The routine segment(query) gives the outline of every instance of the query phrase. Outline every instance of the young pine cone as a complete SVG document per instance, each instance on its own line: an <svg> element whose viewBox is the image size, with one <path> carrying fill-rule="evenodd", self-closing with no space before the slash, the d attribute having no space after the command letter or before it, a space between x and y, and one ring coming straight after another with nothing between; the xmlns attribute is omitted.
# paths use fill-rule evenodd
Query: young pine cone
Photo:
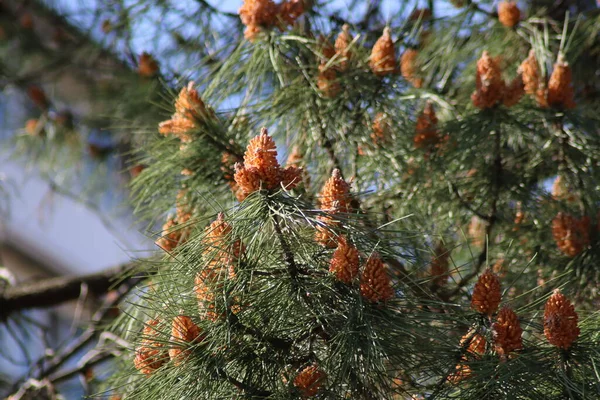
<svg viewBox="0 0 600 400"><path fill-rule="evenodd" d="M510 1L501 1L498 5L498 18L501 23L505 26L511 28L515 26L520 20L521 14L516 2Z"/></svg>
<svg viewBox="0 0 600 400"><path fill-rule="evenodd" d="M189 234L190 227L184 227L178 226L185 223L190 218L189 214L185 214L182 218L174 218L168 219L162 228L162 233L160 238L154 243L166 252L170 253L177 247L187 241Z"/></svg>
<svg viewBox="0 0 600 400"><path fill-rule="evenodd" d="M479 277L477 282L474 287L472 296L471 307L476 311L482 314L490 316L496 312L501 301L501 288L499 279L490 269L486 269L486 271Z"/></svg>
<svg viewBox="0 0 600 400"><path fill-rule="evenodd" d="M590 222L589 217L585 216L579 219L576 218L571 215L561 212L559 212L552 222L552 233L558 248L565 254L570 257L574 257L588 247L590 243L589 230L590 232Z"/></svg>
<svg viewBox="0 0 600 400"><path fill-rule="evenodd" d="M448 280L449 274L449 262L450 252L446 249L442 243L439 243L436 248L434 254L431 261L430 270L430 274L432 278L432 283L437 287L441 287L446 285Z"/></svg>
<svg viewBox="0 0 600 400"><path fill-rule="evenodd" d="M338 240L338 245L331 259L329 269L330 273L334 274L338 280L350 285L359 272L359 254L357 249L347 241L345 237L340 237Z"/></svg>
<svg viewBox="0 0 600 400"><path fill-rule="evenodd" d="M449 382L458 383L463 380L468 378L473 374L470 366L465 363L469 358L473 358L477 359L484 355L486 350L486 342L485 338L473 329L471 329L464 335L463 335L460 341L460 346L465 352L461 358L462 362L458 363L453 374L449 378Z"/></svg>
<svg viewBox="0 0 600 400"><path fill-rule="evenodd" d="M419 114L416 124L416 132L413 140L415 148L431 150L438 144L440 139L437 128L438 120L432 102L428 101L422 113Z"/></svg>
<svg viewBox="0 0 600 400"><path fill-rule="evenodd" d="M517 72L522 78L525 93L532 95L536 95L539 88L540 82L540 72L538 62L535 56L535 52L532 48L529 53L528 58L525 59L520 65Z"/></svg>
<svg viewBox="0 0 600 400"><path fill-rule="evenodd" d="M567 298L557 288L545 304L544 319L543 323L544 327L544 334L549 342L553 345L565 350L569 349L574 341L579 337L580 331L578 327L578 316L573 306Z"/></svg>
<svg viewBox="0 0 600 400"><path fill-rule="evenodd" d="M547 90L547 102L550 107L554 107L568 109L573 109L576 105L574 98L574 92L572 80L572 73L568 63L564 60L564 56L560 54L557 61L554 65L554 68L549 80Z"/></svg>
<svg viewBox="0 0 600 400"><path fill-rule="evenodd" d="M330 214L343 213L348 213L351 209L351 201L350 186L343 178L339 169L334 169L331 177L327 180L320 193L318 199L320 209Z"/></svg>
<svg viewBox="0 0 600 400"><path fill-rule="evenodd" d="M391 132L391 123L390 118L385 114L380 112L376 114L376 115L373 121L372 128L371 138L373 142L376 146L382 146L390 141Z"/></svg>
<svg viewBox="0 0 600 400"><path fill-rule="evenodd" d="M347 70L349 61L352 57L352 53L348 49L353 40L353 38L350 32L350 28L348 24L344 24L341 31L338 35L335 41L335 52L341 60L338 68L342 71Z"/></svg>
<svg viewBox="0 0 600 400"><path fill-rule="evenodd" d="M168 355L163 345L158 339L159 333L156 329L160 322L160 319L153 319L146 322L142 332L143 338L141 342L135 349L134 365L137 370L146 375L150 374L165 364L168 360Z"/></svg>
<svg viewBox="0 0 600 400"><path fill-rule="evenodd" d="M320 91L325 98L331 99L337 97L341 90L341 86L337 79L337 74L336 70L332 67L327 67L325 63L322 63L319 67L319 73L317 79L317 86Z"/></svg>
<svg viewBox="0 0 600 400"><path fill-rule="evenodd" d="M421 88L423 83L423 79L418 76L418 69L416 64L416 60L418 55L418 51L416 49L408 48L402 55L400 59L400 71L402 76L416 88Z"/></svg>
<svg viewBox="0 0 600 400"><path fill-rule="evenodd" d="M482 109L493 108L499 102L503 99L505 87L505 83L501 75L501 70L498 59L492 58L487 51L484 51L481 58L477 61L476 82L476 89L471 98L475 107Z"/></svg>
<svg viewBox="0 0 600 400"><path fill-rule="evenodd" d="M271 0L245 0L238 11L241 21L247 27L244 34L247 40L254 40L257 35L261 31L261 27L269 27L274 26L277 22L278 6Z"/></svg>
<svg viewBox="0 0 600 400"><path fill-rule="evenodd" d="M395 296L390 280L383 262L377 253L373 253L367 261L360 280L360 290L363 297L369 301L374 303L376 302L387 301Z"/></svg>
<svg viewBox="0 0 600 400"><path fill-rule="evenodd" d="M169 349L168 353L171 360L177 365L181 364L190 354L190 350L185 348L186 345L196 342L200 342L202 340L201 331L199 327L187 316L181 315L174 318L172 323L171 342L173 343Z"/></svg>
<svg viewBox="0 0 600 400"><path fill-rule="evenodd" d="M294 385L302 394L303 398L311 397L316 395L323 384L326 378L326 374L319 369L317 365L313 364L305 368L295 377L294 381Z"/></svg>
<svg viewBox="0 0 600 400"><path fill-rule="evenodd" d="M143 77L150 78L154 76L158 73L159 67L157 61L148 53L144 52L139 56L138 63L138 74Z"/></svg>
<svg viewBox="0 0 600 400"><path fill-rule="evenodd" d="M321 223L316 225L315 241L320 244L328 248L336 248L338 241L338 236L332 228L338 224L338 223L331 218L326 216L317 216L317 220Z"/></svg>
<svg viewBox="0 0 600 400"><path fill-rule="evenodd" d="M394 45L389 27L386 27L383 32L382 36L377 41L374 45L370 57L370 67L374 74L380 77L394 73L396 70L396 58Z"/></svg>
<svg viewBox="0 0 600 400"><path fill-rule="evenodd" d="M504 307L499 311L496 322L492 326L495 347L497 353L503 356L507 356L512 352L523 348L522 341L522 330L519 322L518 317L514 311L507 307Z"/></svg>
<svg viewBox="0 0 600 400"><path fill-rule="evenodd" d="M250 140L244 155L244 162L235 164L235 170L234 179L239 188L239 196L242 200L250 194L260 189L273 190L281 186L287 190L292 189L298 185L301 179L302 169L294 166L289 166L285 168L281 168L277 160L277 152L275 144L273 140L268 134L266 128L262 128L261 134Z"/></svg>

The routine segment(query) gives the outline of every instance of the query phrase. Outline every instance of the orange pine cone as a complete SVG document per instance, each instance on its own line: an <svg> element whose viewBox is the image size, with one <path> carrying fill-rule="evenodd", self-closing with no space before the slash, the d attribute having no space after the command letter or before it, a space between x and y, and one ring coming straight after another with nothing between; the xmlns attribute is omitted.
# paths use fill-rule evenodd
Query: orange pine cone
<svg viewBox="0 0 600 400"><path fill-rule="evenodd" d="M501 288L499 278L488 268L479 278L474 287L471 302L471 307L479 313L490 316L496 312L501 301Z"/></svg>
<svg viewBox="0 0 600 400"><path fill-rule="evenodd" d="M138 63L138 73L140 76L149 78L154 76L158 73L159 69L158 63L149 53L144 52L139 56Z"/></svg>
<svg viewBox="0 0 600 400"><path fill-rule="evenodd" d="M298 18L304 13L305 9L304 0L285 0L278 6L278 17L284 22L288 25L293 25Z"/></svg>
<svg viewBox="0 0 600 400"><path fill-rule="evenodd" d="M177 218L170 218L165 223L162 228L162 232L161 237L154 243L166 252L171 252L178 246L186 242L188 238L189 232L189 228L184 228L177 226L185 223L185 221L181 221Z"/></svg>
<svg viewBox="0 0 600 400"><path fill-rule="evenodd" d="M335 275L337 279L347 284L351 284L354 279L358 274L359 270L359 254L357 249L353 245L348 243L345 237L340 237L338 240L338 246L334 253L330 262L329 271Z"/></svg>
<svg viewBox="0 0 600 400"><path fill-rule="evenodd" d="M332 227L337 225L337 222L332 220L330 217L322 216L317 216L317 220L321 222L324 226L320 224L316 225L315 241L320 244L328 248L336 248L338 240L338 236L332 228Z"/></svg>
<svg viewBox="0 0 600 400"><path fill-rule="evenodd" d="M334 169L330 178L326 182L319 195L319 199L320 209L330 214L343 213L348 213L351 209L351 202L350 185L343 179L339 169Z"/></svg>
<svg viewBox="0 0 600 400"><path fill-rule="evenodd" d="M559 212L552 222L552 233L558 248L565 254L570 257L574 257L590 245L590 238L589 234L590 230L590 222L589 217L585 216L579 219L576 218L571 215L561 212Z"/></svg>
<svg viewBox="0 0 600 400"><path fill-rule="evenodd" d="M325 63L323 63L318 67L319 73L317 79L317 88L322 92L323 97L331 99L336 97L341 91L341 87L337 79L337 74L334 68L330 67L327 67Z"/></svg>
<svg viewBox="0 0 600 400"><path fill-rule="evenodd" d="M442 243L439 243L436 248L434 252L434 256L431 261L430 272L432 278L432 282L435 286L439 287L446 286L449 275L449 261L450 253L445 247Z"/></svg>
<svg viewBox="0 0 600 400"><path fill-rule="evenodd" d="M505 356L512 352L523 348L522 341L522 330L519 322L518 317L514 311L507 307L503 307L498 314L496 322L492 324L492 327L495 347L498 354Z"/></svg>
<svg viewBox="0 0 600 400"><path fill-rule="evenodd" d="M460 347L467 352L462 357L462 362L458 363L455 371L448 379L450 382L457 383L470 377L472 373L470 366L465 363L471 357L476 359L485 354L487 342L483 336L478 333L473 329L471 329L464 335L463 335L460 341Z"/></svg>
<svg viewBox="0 0 600 400"><path fill-rule="evenodd" d="M360 280L360 287L361 295L370 302L374 302L387 301L395 296L390 280L383 262L377 253L373 253L367 261Z"/></svg>
<svg viewBox="0 0 600 400"><path fill-rule="evenodd" d="M503 99L505 88L505 83L501 75L501 71L498 59L492 58L487 51L484 51L481 58L477 61L476 82L476 89L471 98L475 106L481 109L492 108Z"/></svg>
<svg viewBox="0 0 600 400"><path fill-rule="evenodd" d="M523 81L524 89L525 93L532 95L536 95L540 84L540 74L538 62L535 56L535 52L532 48L529 53L528 57L523 61L519 67L517 72L521 75Z"/></svg>
<svg viewBox="0 0 600 400"><path fill-rule="evenodd" d="M418 69L416 64L416 60L419 52L415 49L409 48L402 55L400 61L400 71L402 76L416 88L422 87L423 79L418 77Z"/></svg>
<svg viewBox="0 0 600 400"><path fill-rule="evenodd" d="M335 52L341 59L339 67L342 71L347 69L349 60L352 58L352 53L348 49L353 40L353 38L350 32L350 28L348 24L344 24L341 31L338 35L335 41L334 48L335 46Z"/></svg>
<svg viewBox="0 0 600 400"><path fill-rule="evenodd" d="M431 150L439 143L440 139L437 129L437 124L438 120L432 102L428 101L422 113L420 113L417 119L415 134L413 140L415 148L419 149L422 148Z"/></svg>
<svg viewBox="0 0 600 400"><path fill-rule="evenodd" d="M135 350L134 365L137 370L146 375L150 374L162 366L168 361L168 357L162 343L158 341L159 333L156 329L160 322L160 319L153 319L146 322L142 332L143 338L139 346Z"/></svg>
<svg viewBox="0 0 600 400"><path fill-rule="evenodd" d="M259 28L260 26L269 27L273 26L277 23L278 7L272 0L245 0L238 11L241 20L244 25L248 27L254 27Z"/></svg>
<svg viewBox="0 0 600 400"><path fill-rule="evenodd" d="M171 337L170 341L175 343L168 351L170 359L177 365L181 364L190 354L190 350L183 347L188 344L202 341L201 330L188 316L181 315L173 318Z"/></svg>
<svg viewBox="0 0 600 400"><path fill-rule="evenodd" d="M501 1L498 5L498 17L500 22L505 26L511 28L515 26L520 20L521 16L520 10L515 2L508 0L510 1Z"/></svg>
<svg viewBox="0 0 600 400"><path fill-rule="evenodd" d="M371 138L373 142L376 146L382 146L389 142L391 134L391 121L389 117L384 113L378 112L373 120Z"/></svg>
<svg viewBox="0 0 600 400"><path fill-rule="evenodd" d="M319 35L318 41L319 45L319 49L321 61L325 63L329 61L331 58L335 56L336 52L334 47L326 37L322 35Z"/></svg>
<svg viewBox="0 0 600 400"><path fill-rule="evenodd" d="M574 341L579 337L580 331L578 327L578 316L573 306L567 298L557 288L546 303L545 307L543 324L544 326L544 334L551 344L565 350L569 349Z"/></svg>
<svg viewBox="0 0 600 400"><path fill-rule="evenodd" d="M525 92L523 80L521 76L517 75L505 89L502 101L504 106L509 108L518 103L521 99Z"/></svg>
<svg viewBox="0 0 600 400"><path fill-rule="evenodd" d="M556 200L565 200L569 202L573 202L576 200L576 196L571 192L565 181L561 175L558 175L553 183L552 189L551 193L553 198Z"/></svg>
<svg viewBox="0 0 600 400"><path fill-rule="evenodd" d="M383 76L394 73L396 70L396 60L394 44L391 35L390 28L386 27L383 32L382 36L377 40L373 47L370 57L370 69L378 76Z"/></svg>
<svg viewBox="0 0 600 400"><path fill-rule="evenodd" d="M574 98L574 92L572 80L572 73L568 63L565 61L564 56L560 54L556 62L548 83L547 94L547 102L549 106L568 109L573 109L576 105Z"/></svg>
<svg viewBox="0 0 600 400"><path fill-rule="evenodd" d="M311 397L316 395L320 389L324 382L326 378L326 374L322 371L319 368L315 363L305 368L295 377L294 382L294 386L299 389L303 397Z"/></svg>

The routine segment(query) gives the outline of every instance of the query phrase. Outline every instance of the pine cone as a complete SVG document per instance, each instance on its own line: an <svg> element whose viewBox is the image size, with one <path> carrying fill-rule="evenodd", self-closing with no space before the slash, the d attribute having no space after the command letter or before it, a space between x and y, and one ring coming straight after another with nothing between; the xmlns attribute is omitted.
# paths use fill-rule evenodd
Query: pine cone
<svg viewBox="0 0 600 400"><path fill-rule="evenodd" d="M298 388L304 398L311 397L316 395L323 384L326 378L326 374L319 369L317 365L313 364L305 368L295 377L294 382L294 386Z"/></svg>
<svg viewBox="0 0 600 400"><path fill-rule="evenodd" d="M557 288L546 303L545 307L543 324L544 326L544 334L551 344L565 350L569 349L574 341L579 337L580 331L578 327L578 316L573 306L567 298Z"/></svg>
<svg viewBox="0 0 600 400"><path fill-rule="evenodd" d="M277 160L277 152L275 144L273 140L268 134L266 128L262 128L261 134L250 140L244 155L244 161L243 165L238 163L234 166L235 170L234 179L239 187L238 198L242 200L250 194L260 189L272 190L283 184L286 189L292 189L299 183L302 172L302 168L290 167L282 169Z"/></svg>
<svg viewBox="0 0 600 400"><path fill-rule="evenodd" d="M419 52L415 49L409 48L402 54L400 61L400 71L402 76L416 88L421 88L423 83L423 79L418 76L418 70L416 60Z"/></svg>
<svg viewBox="0 0 600 400"><path fill-rule="evenodd" d="M177 365L181 364L190 354L190 350L185 348L186 345L192 343L202 341L201 330L188 316L181 315L174 318L172 324L172 332L170 341L174 343L168 352L170 359Z"/></svg>
<svg viewBox="0 0 600 400"><path fill-rule="evenodd" d="M353 245L348 243L345 237L340 237L338 240L338 246L334 253L330 262L329 271L335 275L337 279L347 284L351 284L354 279L358 274L359 270L359 254L357 249Z"/></svg>
<svg viewBox="0 0 600 400"><path fill-rule="evenodd" d="M492 326L495 347L498 354L505 356L512 352L523 348L522 341L522 330L519 322L518 317L514 311L507 307L503 307L498 313L497 320Z"/></svg>
<svg viewBox="0 0 600 400"><path fill-rule="evenodd" d="M517 72L521 75L523 81L525 93L531 95L535 95L538 91L540 83L540 74L538 62L535 56L535 52L532 48L529 53L528 57L523 61L519 67Z"/></svg>
<svg viewBox="0 0 600 400"><path fill-rule="evenodd" d="M386 27L383 32L382 36L377 40L373 47L370 57L370 69L378 76L383 76L391 74L396 71L396 58L393 40L392 40L389 27Z"/></svg>
<svg viewBox="0 0 600 400"><path fill-rule="evenodd" d="M590 242L589 231L590 233L590 222L589 217L585 216L579 219L576 218L571 215L561 212L559 212L552 222L552 233L558 248L565 254L568 256L573 257L580 253L589 246Z"/></svg>
<svg viewBox="0 0 600 400"><path fill-rule="evenodd" d="M160 324L160 319L153 319L146 322L142 332L143 339L140 344L135 350L134 365L137 370L146 375L150 374L165 364L168 360L168 356L162 343L158 341L159 333L156 329L156 326Z"/></svg>
<svg viewBox="0 0 600 400"><path fill-rule="evenodd" d="M315 241L320 244L328 248L336 248L338 240L338 236L332 228L332 227L337 225L337 222L328 217L324 216L317 216L317 220L324 224L325 226L319 224L316 226Z"/></svg>
<svg viewBox="0 0 600 400"><path fill-rule="evenodd" d="M422 113L420 113L417 119L415 132L416 131L413 141L415 148L431 150L439 143L440 139L437 128L438 120L432 102L428 101Z"/></svg>
<svg viewBox="0 0 600 400"><path fill-rule="evenodd" d="M501 301L501 291L500 282L497 276L488 268L479 278L474 287L471 302L471 307L479 313L490 316L496 312Z"/></svg>
<svg viewBox="0 0 600 400"><path fill-rule="evenodd" d="M556 200L565 200L569 202L573 202L576 200L576 196L570 190L562 176L558 175L553 183L552 189L551 193L553 198Z"/></svg>
<svg viewBox="0 0 600 400"><path fill-rule="evenodd" d="M387 301L395 296L390 280L383 262L377 253L373 253L367 261L360 280L360 287L361 295L370 302L374 302Z"/></svg>
<svg viewBox="0 0 600 400"><path fill-rule="evenodd" d="M558 108L571 109L575 107L574 94L571 70L568 63L564 60L564 56L560 54L557 61L554 65L553 71L548 83L547 94L547 102L549 106Z"/></svg>
<svg viewBox="0 0 600 400"><path fill-rule="evenodd" d="M330 67L327 67L325 63L322 63L319 67L319 73L317 79L317 86L320 91L324 97L330 99L335 98L339 94L341 90L341 86L337 80L337 74L334 68Z"/></svg>
<svg viewBox="0 0 600 400"><path fill-rule="evenodd" d="M349 61L352 57L352 53L348 49L353 40L353 38L350 32L350 28L348 24L344 24L341 31L338 35L335 41L335 52L341 59L339 65L339 69L343 71L348 68Z"/></svg>
<svg viewBox="0 0 600 400"><path fill-rule="evenodd" d="M523 80L521 76L517 75L505 89L502 100L505 107L509 108L518 103L521 99L525 92L524 87Z"/></svg>
<svg viewBox="0 0 600 400"><path fill-rule="evenodd" d="M468 378L472 375L472 371L470 367L466 362L470 358L478 359L485 354L486 348L486 339L473 329L471 329L460 339L460 348L466 350L466 354L462 356L462 362L458 363L454 373L449 376L448 380L454 383L458 383L463 380Z"/></svg>
<svg viewBox="0 0 600 400"><path fill-rule="evenodd" d="M277 23L278 6L271 0L245 0L238 11L242 23L247 27L252 27L253 30L258 29L262 26L267 27L271 27Z"/></svg>
<svg viewBox="0 0 600 400"><path fill-rule="evenodd" d="M430 274L432 278L432 283L437 287L441 287L446 285L449 275L449 264L450 250L449 252L441 242L436 247L434 254L431 261L430 270Z"/></svg>
<svg viewBox="0 0 600 400"><path fill-rule="evenodd" d="M376 114L376 115L373 121L372 128L371 138L373 142L376 146L382 146L386 144L390 141L391 137L391 123L390 118L385 114L380 112Z"/></svg>
<svg viewBox="0 0 600 400"><path fill-rule="evenodd" d="M319 47L321 58L321 62L323 63L327 63L331 58L335 56L336 52L335 48L334 47L326 37L322 35L320 35L318 39Z"/></svg>
<svg viewBox="0 0 600 400"><path fill-rule="evenodd" d="M500 22L505 26L511 28L515 26L520 20L521 14L516 2L510 1L501 1L498 5L498 17Z"/></svg>
<svg viewBox="0 0 600 400"><path fill-rule="evenodd" d="M330 214L343 213L349 213L351 209L351 201L350 186L342 177L339 169L334 169L330 178L326 182L319 195L319 199L320 209Z"/></svg>
<svg viewBox="0 0 600 400"><path fill-rule="evenodd" d="M481 109L492 108L503 99L505 87L505 83L501 75L501 71L498 59L492 58L487 51L484 51L481 58L477 61L476 82L476 89L471 98L475 106Z"/></svg>
<svg viewBox="0 0 600 400"><path fill-rule="evenodd" d="M176 218L170 218L165 223L162 228L162 232L161 237L154 243L166 252L170 253L178 246L186 242L188 238L189 234L189 228L181 227L178 226L186 222L184 221L180 221Z"/></svg>
<svg viewBox="0 0 600 400"><path fill-rule="evenodd" d="M150 78L154 76L158 73L159 67L157 61L148 53L144 52L139 56L138 65L138 74L143 77Z"/></svg>
<svg viewBox="0 0 600 400"><path fill-rule="evenodd" d="M278 6L278 17L286 24L292 26L298 18L304 13L305 9L304 0L285 0Z"/></svg>

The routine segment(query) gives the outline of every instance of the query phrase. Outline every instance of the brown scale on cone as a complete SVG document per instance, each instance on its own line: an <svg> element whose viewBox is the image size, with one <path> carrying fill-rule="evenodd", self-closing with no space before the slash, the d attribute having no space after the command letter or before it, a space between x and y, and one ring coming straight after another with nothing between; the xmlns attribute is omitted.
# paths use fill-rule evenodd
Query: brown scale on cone
<svg viewBox="0 0 600 400"><path fill-rule="evenodd" d="M522 329L519 322L518 317L514 311L507 307L503 307L499 312L496 321L492 324L492 328L495 348L497 353L502 356L508 356L510 353L523 348L522 339Z"/></svg>
<svg viewBox="0 0 600 400"><path fill-rule="evenodd" d="M168 351L169 356L175 365L180 365L191 353L189 349L185 349L186 345L203 341L203 338L201 334L201 329L187 316L181 315L174 318L172 323L171 340L172 344Z"/></svg>
<svg viewBox="0 0 600 400"><path fill-rule="evenodd" d="M219 318L219 314L215 312L215 294L220 288L224 280L228 278L231 279L235 278L235 266L245 250L243 245L239 239L229 243L232 230L232 226L225 221L223 213L219 213L217 219L210 224L205 230L205 236L202 242L208 247L204 252L207 261L203 269L196 274L195 281L195 285L194 289L199 305L200 310L205 314L206 318L213 321Z"/></svg>
<svg viewBox="0 0 600 400"><path fill-rule="evenodd" d="M474 287L471 302L471 307L478 312L485 315L490 316L496 312L501 301L501 288L499 278L489 269L486 270L478 279Z"/></svg>
<svg viewBox="0 0 600 400"><path fill-rule="evenodd" d="M432 278L432 282L435 286L439 287L446 286L449 275L449 261L450 253L441 242L436 247L431 261L430 270L430 274Z"/></svg>
<svg viewBox="0 0 600 400"><path fill-rule="evenodd" d="M155 329L160 323L160 319L153 319L146 322L142 332L143 339L139 345L135 348L134 365L137 370L146 375L149 375L162 366L168 361L168 355L162 343L158 341L159 337L159 332Z"/></svg>
<svg viewBox="0 0 600 400"><path fill-rule="evenodd" d="M408 48L402 55L400 59L400 71L402 76L416 88L422 87L423 82L422 78L418 77L418 70L416 60L418 56L418 52L416 49Z"/></svg>
<svg viewBox="0 0 600 400"><path fill-rule="evenodd" d="M281 168L277 160L277 152L275 144L273 140L268 134L266 128L262 128L261 134L250 140L245 153L243 164L237 163L234 165L235 170L234 179L239 187L239 194L238 199L242 200L250 194L260 189L272 190L282 186L287 190L293 189L300 183L301 179L302 169L294 166L289 166L285 168Z"/></svg>
<svg viewBox="0 0 600 400"><path fill-rule="evenodd" d="M524 88L523 80L521 76L517 75L506 87L504 92L502 101L504 106L509 108L518 103L521 99L525 93Z"/></svg>
<svg viewBox="0 0 600 400"><path fill-rule="evenodd" d="M578 324L578 316L571 302L561 293L557 288L547 301L545 305L543 326L544 324L544 334L549 342L551 344L565 350L569 349L574 341L579 337L580 331Z"/></svg>
<svg viewBox="0 0 600 400"><path fill-rule="evenodd" d="M521 13L516 3L512 1L501 1L498 5L498 18L501 24L507 27L511 28L515 26L519 22L521 17Z"/></svg>
<svg viewBox="0 0 600 400"><path fill-rule="evenodd" d="M484 51L481 58L477 61L476 80L476 91L470 96L475 107L482 109L492 108L498 104L503 99L505 88L505 83L501 75L501 70L499 60L491 57L487 51Z"/></svg>
<svg viewBox="0 0 600 400"><path fill-rule="evenodd" d="M574 92L572 80L572 73L568 63L565 61L564 56L560 54L557 61L554 65L553 71L548 82L547 93L547 102L550 107L554 107L568 109L573 109L576 105L574 98Z"/></svg>
<svg viewBox="0 0 600 400"><path fill-rule="evenodd" d="M420 113L417 119L415 131L416 131L413 141L415 148L431 150L439 143L440 139L437 128L438 120L432 102L428 101L422 113Z"/></svg>
<svg viewBox="0 0 600 400"><path fill-rule="evenodd" d="M139 56L138 63L138 74L143 77L149 78L154 77L158 73L159 69L158 63L153 57L153 56L146 52L144 52Z"/></svg>
<svg viewBox="0 0 600 400"><path fill-rule="evenodd" d="M335 52L341 60L339 64L339 69L343 71L347 69L349 61L352 57L352 53L348 49L353 40L353 38L350 32L350 28L348 24L344 24L341 31L338 35L336 39L334 44Z"/></svg>
<svg viewBox="0 0 600 400"><path fill-rule="evenodd" d="M335 275L338 280L347 284L351 284L354 279L358 274L359 270L359 254L357 249L347 241L345 237L339 237L337 248L335 251L330 262L329 272Z"/></svg>
<svg viewBox="0 0 600 400"><path fill-rule="evenodd" d="M383 32L382 36L377 40L372 49L369 65L373 73L380 77L394 73L396 70L396 58L394 44L391 35L390 28L386 27Z"/></svg>
<svg viewBox="0 0 600 400"><path fill-rule="evenodd" d="M317 86L320 91L325 98L331 99L337 97L341 90L341 86L337 80L337 73L333 67L327 67L326 63L322 63L318 68L319 72L317 79Z"/></svg>
<svg viewBox="0 0 600 400"><path fill-rule="evenodd" d="M563 253L570 257L574 257L580 253L590 245L590 221L589 217L585 216L581 218L576 218L568 213L559 212L552 222L552 233L557 246Z"/></svg>
<svg viewBox="0 0 600 400"><path fill-rule="evenodd" d="M294 385L301 393L304 398L314 396L318 393L326 378L326 374L322 371L319 368L315 363L305 368L301 371L297 375L294 380Z"/></svg>
<svg viewBox="0 0 600 400"><path fill-rule="evenodd" d="M379 112L376 115L373 121L372 127L371 138L373 142L376 146L382 146L390 142L391 136L391 121L387 114Z"/></svg>
<svg viewBox="0 0 600 400"><path fill-rule="evenodd" d="M392 299L395 295L390 280L383 262L377 253L373 253L367 261L360 279L360 292L363 297L370 302L380 302Z"/></svg>
<svg viewBox="0 0 600 400"><path fill-rule="evenodd" d="M536 95L538 91L540 83L540 72L538 62L535 56L535 51L531 49L528 56L520 65L517 72L521 75L523 81L524 89L525 93L532 95Z"/></svg>

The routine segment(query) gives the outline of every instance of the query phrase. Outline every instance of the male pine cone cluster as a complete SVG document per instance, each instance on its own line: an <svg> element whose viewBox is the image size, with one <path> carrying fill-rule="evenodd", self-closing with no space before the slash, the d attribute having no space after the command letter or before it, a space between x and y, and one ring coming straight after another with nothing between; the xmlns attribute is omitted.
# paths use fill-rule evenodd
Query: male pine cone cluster
<svg viewBox="0 0 600 400"><path fill-rule="evenodd" d="M510 107L519 102L524 92L523 78L519 75L511 82L507 85L502 76L502 71L499 58L492 58L488 52L484 51L481 58L477 61L476 80L476 89L471 98L475 107L482 109L487 109L492 108L501 103L508 107Z"/></svg>
<svg viewBox="0 0 600 400"><path fill-rule="evenodd" d="M244 34L245 38L251 41L255 40L260 32L264 29L269 29L273 27L278 27L282 30L285 25L293 25L298 18L304 13L305 9L304 0L284 0L281 4L276 4L271 0L245 0L238 12L242 22L246 27Z"/></svg>

